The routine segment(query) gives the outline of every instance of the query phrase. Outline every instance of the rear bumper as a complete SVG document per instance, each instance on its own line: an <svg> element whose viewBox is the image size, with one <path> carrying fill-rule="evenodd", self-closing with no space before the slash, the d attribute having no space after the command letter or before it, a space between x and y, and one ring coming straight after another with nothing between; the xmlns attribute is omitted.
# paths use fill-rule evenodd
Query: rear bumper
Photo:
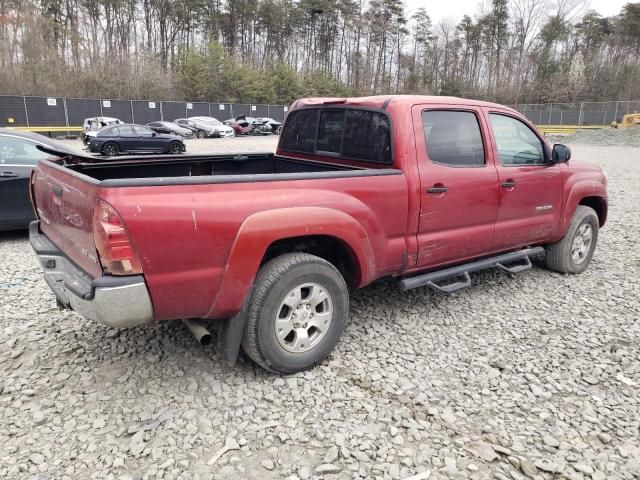
<svg viewBox="0 0 640 480"><path fill-rule="evenodd" d="M39 231L39 221L35 221L30 224L29 231L30 243L36 254L44 273L45 280L54 293L60 305L74 310L84 317L113 328L126 328L153 322L153 308L143 275L121 277L107 276L93 279L69 260L59 248Z"/></svg>

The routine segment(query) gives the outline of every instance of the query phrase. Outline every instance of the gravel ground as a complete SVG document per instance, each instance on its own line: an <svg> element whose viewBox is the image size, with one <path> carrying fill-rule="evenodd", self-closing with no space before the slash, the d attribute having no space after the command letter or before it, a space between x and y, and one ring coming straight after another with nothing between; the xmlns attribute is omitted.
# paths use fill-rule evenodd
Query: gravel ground
<svg viewBox="0 0 640 480"><path fill-rule="evenodd" d="M477 286L452 296L438 295L425 288L402 294L390 280L352 293L351 320L335 353L317 369L285 378L270 375L243 358L236 368L226 368L213 348L199 346L179 321L128 330L111 330L56 309L24 234L0 234L0 372L0 478L56 479L309 479L402 479L425 472L416 478L493 479L631 479L640 476L639 412L640 404L640 214L640 149L573 146L573 157L601 164L608 172L611 198L609 220L589 270L580 276L554 274L540 267L514 277L490 271L474 276Z"/></svg>
<svg viewBox="0 0 640 480"><path fill-rule="evenodd" d="M550 136L549 140L556 143L566 143L572 145L577 145L618 146L623 146L636 147L640 146L640 126L616 129L612 128L605 128L594 130L578 130L575 134L564 136Z"/></svg>

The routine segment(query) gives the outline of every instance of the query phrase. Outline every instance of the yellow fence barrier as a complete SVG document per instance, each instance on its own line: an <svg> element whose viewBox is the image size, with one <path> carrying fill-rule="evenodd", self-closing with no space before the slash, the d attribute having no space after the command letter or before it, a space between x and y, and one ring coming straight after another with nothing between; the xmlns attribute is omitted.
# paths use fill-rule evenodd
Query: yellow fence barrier
<svg viewBox="0 0 640 480"><path fill-rule="evenodd" d="M83 127L79 126L60 127L56 126L55 127L49 126L40 126L36 127L9 127L16 130L34 132L78 132L83 130Z"/></svg>
<svg viewBox="0 0 640 480"><path fill-rule="evenodd" d="M605 128L610 128L610 125L590 125L586 126L580 125L536 125L537 129L542 133L546 135L549 134L573 134L580 130L593 130Z"/></svg>

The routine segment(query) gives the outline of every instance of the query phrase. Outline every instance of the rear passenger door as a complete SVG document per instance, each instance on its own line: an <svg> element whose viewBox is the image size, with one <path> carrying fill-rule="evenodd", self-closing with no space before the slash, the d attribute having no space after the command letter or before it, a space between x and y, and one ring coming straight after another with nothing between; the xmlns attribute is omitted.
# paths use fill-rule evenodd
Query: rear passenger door
<svg viewBox="0 0 640 480"><path fill-rule="evenodd" d="M414 106L412 111L420 182L420 215L418 231L418 267L427 268L458 262L494 251L494 229L499 203L499 191L497 175L488 141L488 131L480 108L439 105L435 106Z"/></svg>
<svg viewBox="0 0 640 480"><path fill-rule="evenodd" d="M550 152L543 141L532 128L510 113L487 109L488 117L494 141L496 165L500 186L500 204L496 226L496 246L503 250L542 242L549 238L558 222L562 204L562 164L554 164L549 161Z"/></svg>

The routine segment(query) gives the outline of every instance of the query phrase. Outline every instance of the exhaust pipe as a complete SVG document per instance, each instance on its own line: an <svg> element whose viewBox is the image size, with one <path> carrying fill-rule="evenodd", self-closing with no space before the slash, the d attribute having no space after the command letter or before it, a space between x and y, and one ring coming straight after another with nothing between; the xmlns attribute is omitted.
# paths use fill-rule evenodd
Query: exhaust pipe
<svg viewBox="0 0 640 480"><path fill-rule="evenodd" d="M210 333L206 327L199 322L195 320L189 319L182 319L183 323L188 327L198 342L203 346L209 345L212 341L212 337Z"/></svg>

